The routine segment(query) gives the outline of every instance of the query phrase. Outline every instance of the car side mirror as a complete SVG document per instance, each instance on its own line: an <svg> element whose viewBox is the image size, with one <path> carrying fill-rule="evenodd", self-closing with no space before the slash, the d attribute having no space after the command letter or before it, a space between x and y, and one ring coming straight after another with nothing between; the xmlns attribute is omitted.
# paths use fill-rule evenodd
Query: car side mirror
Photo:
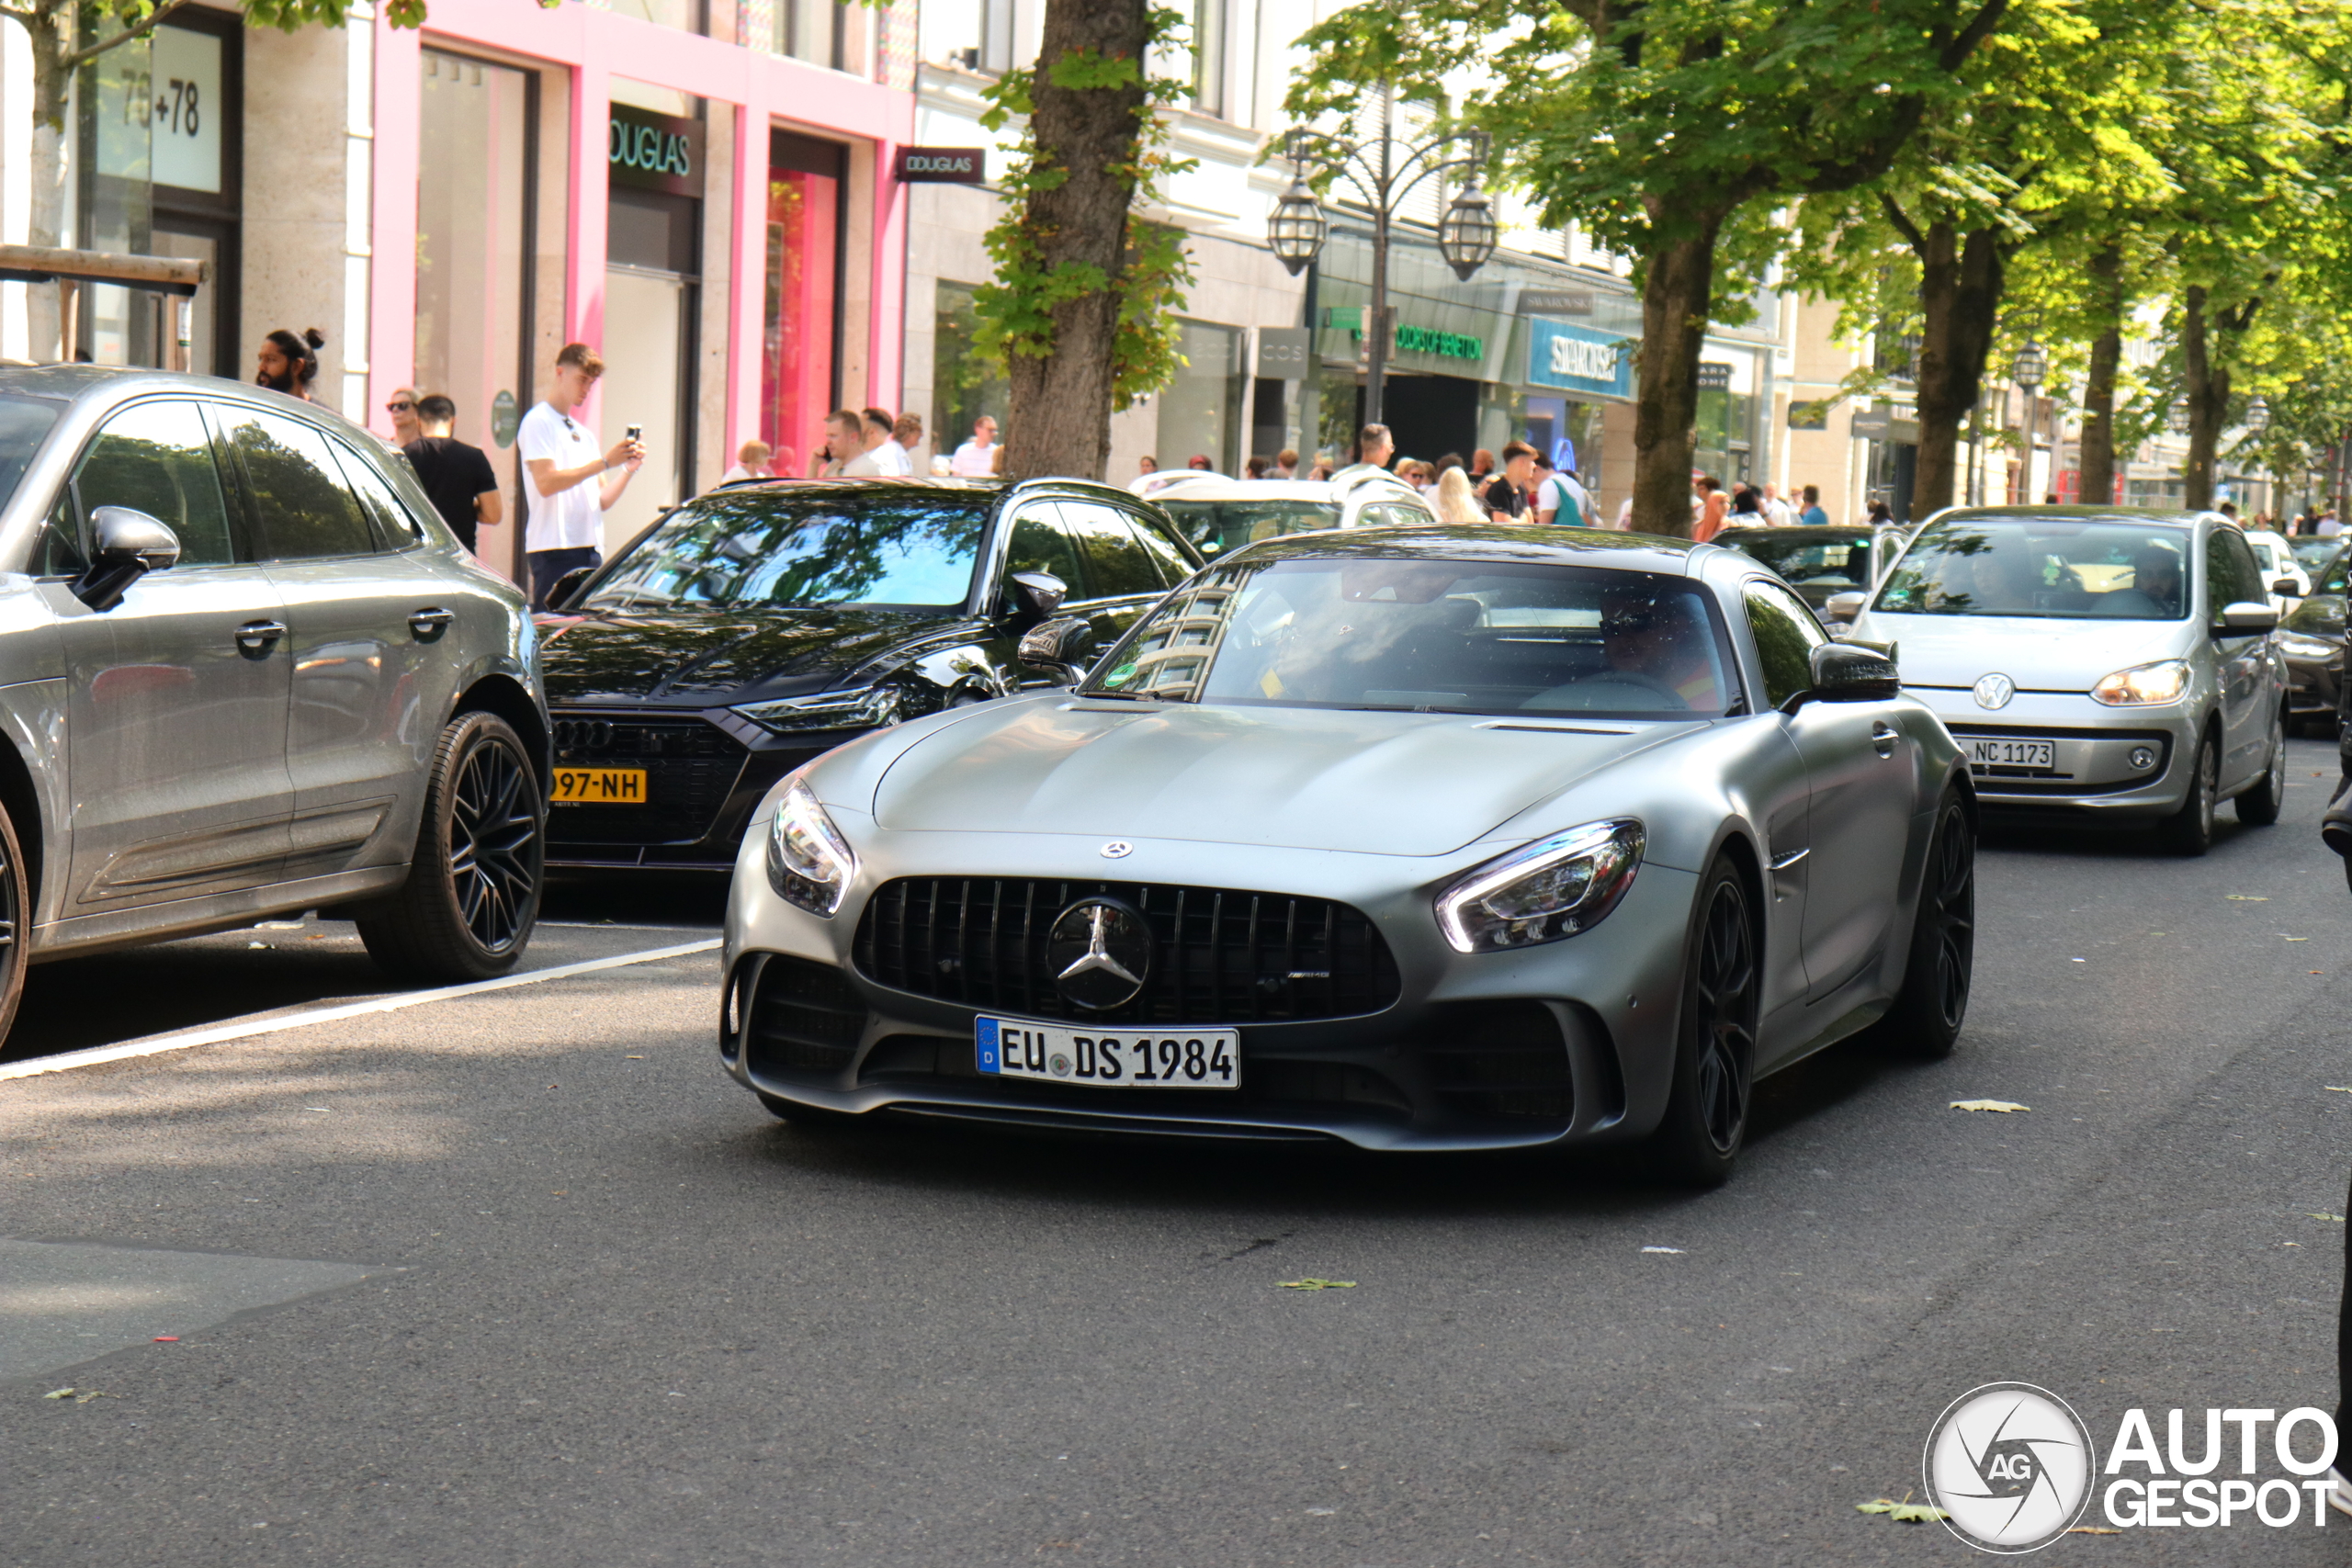
<svg viewBox="0 0 2352 1568"><path fill-rule="evenodd" d="M2231 603L2222 610L2218 622L2211 630L2219 637L2268 633L2276 628L2278 617L2276 610L2267 603L2248 602Z"/></svg>
<svg viewBox="0 0 2352 1568"><path fill-rule="evenodd" d="M1902 694L1897 666L1891 654L1859 643L1834 642L1812 648L1808 658L1811 686L1792 695L1780 705L1782 713L1792 714L1808 702L1857 702L1890 699Z"/></svg>
<svg viewBox="0 0 2352 1568"><path fill-rule="evenodd" d="M560 575L550 587L547 597L546 607L551 610L568 608L573 596L586 583L597 569L589 565L573 568Z"/></svg>
<svg viewBox="0 0 2352 1568"><path fill-rule="evenodd" d="M1024 571L1012 574L1008 580L1016 622L1024 628L1034 626L1053 617L1067 598L1068 587L1059 578L1045 571Z"/></svg>
<svg viewBox="0 0 2352 1568"><path fill-rule="evenodd" d="M1026 632L1019 644L1018 658L1022 666L1054 673L1074 685L1082 678L1096 651L1096 634L1091 623L1078 616L1046 620Z"/></svg>
<svg viewBox="0 0 2352 1568"><path fill-rule="evenodd" d="M69 586L72 593L93 611L103 612L118 606L132 584L150 572L168 570L175 565L181 547L173 531L162 522L136 509L110 505L97 507L92 514L93 548L90 567Z"/></svg>
<svg viewBox="0 0 2352 1568"><path fill-rule="evenodd" d="M1828 596L1822 606L1827 619L1850 623L1863 609L1867 601L1868 593L1859 591L1846 591Z"/></svg>
<svg viewBox="0 0 2352 1568"><path fill-rule="evenodd" d="M2283 578L2273 580L2268 592L2283 597L2299 596L2302 591L2294 580Z"/></svg>

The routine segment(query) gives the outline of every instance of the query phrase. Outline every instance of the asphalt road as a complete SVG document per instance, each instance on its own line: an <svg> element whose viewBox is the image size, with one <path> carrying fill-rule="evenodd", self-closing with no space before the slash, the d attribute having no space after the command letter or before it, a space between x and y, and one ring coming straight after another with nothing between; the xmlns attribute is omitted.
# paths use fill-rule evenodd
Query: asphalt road
<svg viewBox="0 0 2352 1568"><path fill-rule="evenodd" d="M714 957L695 954L0 1086L0 1348L40 1366L0 1386L0 1560L28 1564L1008 1564L1905 1563L1982 1560L1942 1530L1857 1513L1854 1504L1917 1488L1921 1443L1939 1411L1977 1383L2021 1379L2072 1401L2104 1453L2126 1408L2188 1409L2194 1450L2205 1407L2331 1406L2338 1289L2351 1130L2351 898L2313 829L2335 768L2330 747L2299 741L2288 819L2180 863L2132 840L1996 836L1984 852L1976 1003L1951 1062L1895 1066L1842 1048L1763 1087L1758 1133L1734 1183L1704 1197L1656 1190L1610 1168L1027 1139L924 1128L813 1135L777 1125L716 1069ZM2038 1562L2341 1563L2346 1542L2309 1523L2295 1525L2067 1536ZM85 985L40 1016L80 1043L155 1032L160 1003L128 986ZM278 964L327 961L211 941L210 957L112 960L261 978ZM605 955L690 940L673 930L551 931ZM1978 1096L2030 1106L2007 1116L1947 1109ZM1356 1282L1315 1292L1276 1288L1307 1276ZM693 924L691 897L652 925Z"/></svg>

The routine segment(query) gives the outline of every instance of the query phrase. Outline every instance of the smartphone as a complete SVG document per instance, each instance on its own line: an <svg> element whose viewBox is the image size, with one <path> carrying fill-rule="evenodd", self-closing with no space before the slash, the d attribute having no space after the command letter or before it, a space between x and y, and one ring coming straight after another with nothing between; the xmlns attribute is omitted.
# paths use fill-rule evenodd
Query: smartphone
<svg viewBox="0 0 2352 1568"><path fill-rule="evenodd" d="M627 427L626 439L634 443L639 443L642 441L642 425L632 424Z"/></svg>

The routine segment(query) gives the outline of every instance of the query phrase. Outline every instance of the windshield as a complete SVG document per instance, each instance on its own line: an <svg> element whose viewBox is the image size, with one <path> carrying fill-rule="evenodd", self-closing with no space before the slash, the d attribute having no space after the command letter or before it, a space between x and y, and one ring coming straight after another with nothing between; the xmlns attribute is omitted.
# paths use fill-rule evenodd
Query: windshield
<svg viewBox="0 0 2352 1568"><path fill-rule="evenodd" d="M1795 586L1819 585L1843 590L1870 586L1871 543L1867 535L1846 539L1786 539L1759 533L1743 534L1734 540L1718 536L1717 540L1756 559Z"/></svg>
<svg viewBox="0 0 2352 1568"><path fill-rule="evenodd" d="M12 397L0 397L0 508L8 502L28 468L58 419L62 405L43 400Z"/></svg>
<svg viewBox="0 0 2352 1568"><path fill-rule="evenodd" d="M1888 577L1874 606L1882 612L1980 616L2177 620L2187 615L2188 596L2184 553L2190 536L2183 530L2123 523L1974 517L1940 522L1922 531Z"/></svg>
<svg viewBox="0 0 2352 1568"><path fill-rule="evenodd" d="M1719 624L1702 592L1682 579L1600 569L1392 558L1247 560L1210 571L1170 598L1112 652L1086 694L1230 705L1507 714L1604 713L1622 717L1713 717L1734 710L1739 693Z"/></svg>
<svg viewBox="0 0 2352 1568"><path fill-rule="evenodd" d="M1183 500L1180 493L1158 498L1159 504L1174 518L1185 537L1206 556L1228 552L1260 540L1283 535L1335 528L1340 525L1340 507L1335 502L1286 500L1215 501Z"/></svg>
<svg viewBox="0 0 2352 1568"><path fill-rule="evenodd" d="M2299 536L2290 540L2290 547L2298 562L2307 570L2313 570L2329 562L2344 548L2341 539Z"/></svg>
<svg viewBox="0 0 2352 1568"><path fill-rule="evenodd" d="M590 608L670 607L719 608L840 604L942 608L967 603L988 513L987 503L959 493L854 498L764 490L715 494L679 509L608 568L586 603Z"/></svg>

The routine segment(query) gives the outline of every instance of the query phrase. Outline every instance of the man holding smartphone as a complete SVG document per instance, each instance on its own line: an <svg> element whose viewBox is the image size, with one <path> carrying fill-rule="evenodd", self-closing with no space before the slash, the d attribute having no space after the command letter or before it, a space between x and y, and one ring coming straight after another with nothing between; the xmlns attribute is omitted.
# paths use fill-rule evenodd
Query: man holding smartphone
<svg viewBox="0 0 2352 1568"><path fill-rule="evenodd" d="M603 373L602 357L585 344L571 343L559 351L547 399L532 408L521 423L517 442L526 478L524 488L527 513L526 544L534 607L547 608L548 592L558 580L576 568L601 565L601 513L616 502L646 457L637 426L608 450L599 452L594 434L571 416Z"/></svg>

